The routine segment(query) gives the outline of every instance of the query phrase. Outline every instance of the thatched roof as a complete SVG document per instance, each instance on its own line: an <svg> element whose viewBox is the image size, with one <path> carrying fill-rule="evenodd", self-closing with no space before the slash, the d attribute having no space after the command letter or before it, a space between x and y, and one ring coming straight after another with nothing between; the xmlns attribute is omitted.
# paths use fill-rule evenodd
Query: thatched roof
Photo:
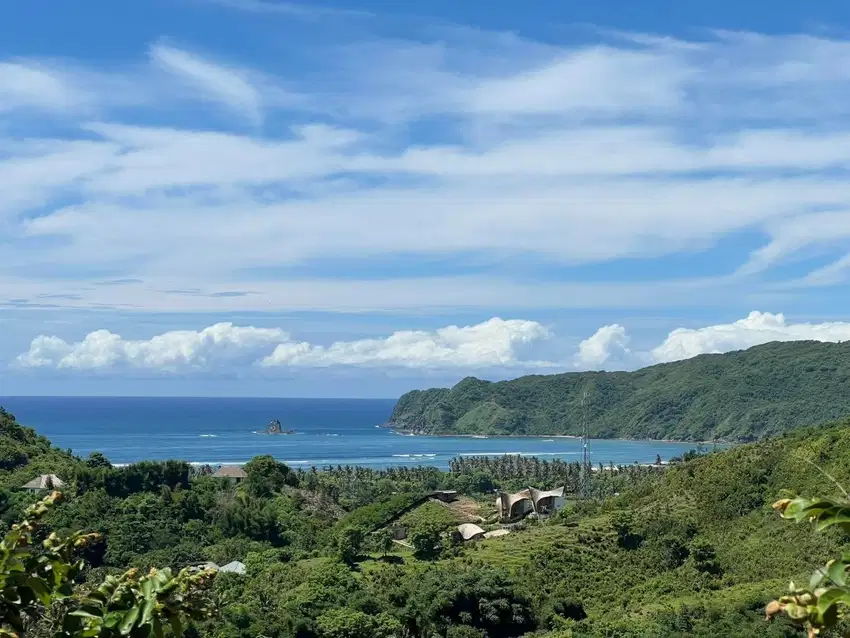
<svg viewBox="0 0 850 638"><path fill-rule="evenodd" d="M247 475L243 468L239 466L222 466L211 476L219 478L234 478L243 479L247 477Z"/></svg>
<svg viewBox="0 0 850 638"><path fill-rule="evenodd" d="M45 474L35 478L23 485L23 489L38 490L44 490L54 488L59 488L64 486L64 482L60 478L53 474Z"/></svg>
<svg viewBox="0 0 850 638"><path fill-rule="evenodd" d="M483 529L477 525L470 523L466 523L458 526L457 530L461 534L462 538L466 541L479 537L483 537L484 533L485 533Z"/></svg>

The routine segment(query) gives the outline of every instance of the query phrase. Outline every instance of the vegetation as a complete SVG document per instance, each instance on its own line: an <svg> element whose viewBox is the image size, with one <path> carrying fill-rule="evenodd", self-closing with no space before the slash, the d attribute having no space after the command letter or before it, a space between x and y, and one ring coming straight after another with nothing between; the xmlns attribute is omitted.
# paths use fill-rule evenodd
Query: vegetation
<svg viewBox="0 0 850 638"><path fill-rule="evenodd" d="M0 636L15 637L20 634L75 637L162 636L166 625L178 636L182 634L187 620L208 618L214 616L215 606L208 592L215 572L186 568L174 577L169 569L152 570L144 576L134 568L118 576L109 575L99 584L77 584L78 579L84 568L84 561L77 556L98 539L96 534L75 533L64 538L52 532L39 544L42 518L62 496L58 491L26 509L24 521L14 525L0 543Z"/></svg>
<svg viewBox="0 0 850 638"><path fill-rule="evenodd" d="M580 434L585 411L591 435L600 438L621 438L748 441L780 434L800 425L827 422L850 414L850 343L795 342L766 344L744 351L718 355L704 355L683 361L653 366L634 372L589 372L542 376L525 376L512 381L493 383L469 377L452 388L409 392L399 399L389 423L390 427L421 434L541 435ZM582 408L582 396L587 392L586 408Z"/></svg>
<svg viewBox="0 0 850 638"><path fill-rule="evenodd" d="M65 499L40 512L28 540L0 557L2 614L19 608L22 622L3 616L4 630L29 635L146 635L158 632L222 638L499 638L706 637L789 638L810 631L842 631L847 597L846 556L828 564L846 548L850 505L837 485L850 485L850 420L710 453L694 453L664 469L628 466L592 472L591 499L572 503L548 521L532 521L500 538L462 543L449 532L460 519L457 512L427 498L434 489L456 489L479 501L482 512L493 511L493 489L570 484L578 471L573 464L514 457L456 459L448 473L429 468L397 468L381 471L349 467L294 471L268 457L259 457L248 467L249 480L235 486L175 461L114 468L103 457L76 458L51 446L3 412L3 433L29 461L0 470L0 517L9 530L2 552L14 545L14 520L36 521L28 509L42 497L16 489L38 473L55 473L66 481ZM64 574L48 600L37 583L22 595L13 580L43 575L43 562L26 562L22 571L8 569L10 555L29 561L56 560L52 572ZM245 564L246 574L219 572L214 580L196 579L205 560L221 565L236 560ZM790 496L776 507L787 518L804 521L814 517L818 525L790 525L769 506L788 488L800 494L826 494L816 500ZM409 547L393 542L388 528L409 525ZM186 607L174 608L168 592L178 592ZM808 579L816 565L825 565L826 575ZM149 617L144 612L155 591L157 599ZM801 584L787 594L789 579Z"/></svg>

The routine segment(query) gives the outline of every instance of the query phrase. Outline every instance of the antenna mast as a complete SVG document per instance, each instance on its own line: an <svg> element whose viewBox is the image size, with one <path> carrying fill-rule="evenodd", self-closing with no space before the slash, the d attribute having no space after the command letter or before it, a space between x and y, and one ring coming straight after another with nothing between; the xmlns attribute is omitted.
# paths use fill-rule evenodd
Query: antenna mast
<svg viewBox="0 0 850 638"><path fill-rule="evenodd" d="M589 472L591 471L589 445L589 429L587 415L587 400L588 392L585 388L583 392L581 401L582 417L582 433L581 437L582 451L582 462L580 474L579 491L579 497L583 499L587 498L589 485Z"/></svg>

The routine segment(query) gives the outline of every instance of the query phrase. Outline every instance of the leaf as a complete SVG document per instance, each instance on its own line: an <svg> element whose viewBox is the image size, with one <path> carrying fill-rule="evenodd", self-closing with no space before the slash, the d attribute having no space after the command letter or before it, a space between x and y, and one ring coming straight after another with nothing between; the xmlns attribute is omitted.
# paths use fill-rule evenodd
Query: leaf
<svg viewBox="0 0 850 638"><path fill-rule="evenodd" d="M123 617L122 612L114 611L107 614L104 618L103 625L107 628L112 628L119 624L118 623L122 621Z"/></svg>
<svg viewBox="0 0 850 638"><path fill-rule="evenodd" d="M846 589L838 588L832 588L823 593L818 599L817 606L821 614L824 614L831 607L841 602L845 604L850 604L850 593Z"/></svg>
<svg viewBox="0 0 850 638"><path fill-rule="evenodd" d="M180 636L183 634L183 630L182 623L178 615L175 614L169 619L172 630L175 636Z"/></svg>
<svg viewBox="0 0 850 638"><path fill-rule="evenodd" d="M156 603L157 602L155 598L149 598L145 603L143 608L141 621L139 625L143 626L148 624L152 618Z"/></svg>
<svg viewBox="0 0 850 638"><path fill-rule="evenodd" d="M99 615L91 613L82 609L78 609L69 613L70 616L80 617L83 618L96 619L100 620L101 618Z"/></svg>
<svg viewBox="0 0 850 638"><path fill-rule="evenodd" d="M842 587L846 584L847 570L847 565L842 561L836 561L829 565L827 571L827 576L833 584Z"/></svg>
<svg viewBox="0 0 850 638"><path fill-rule="evenodd" d="M127 611L120 625L119 630L122 635L128 635L134 626L139 616L139 606L135 606Z"/></svg>

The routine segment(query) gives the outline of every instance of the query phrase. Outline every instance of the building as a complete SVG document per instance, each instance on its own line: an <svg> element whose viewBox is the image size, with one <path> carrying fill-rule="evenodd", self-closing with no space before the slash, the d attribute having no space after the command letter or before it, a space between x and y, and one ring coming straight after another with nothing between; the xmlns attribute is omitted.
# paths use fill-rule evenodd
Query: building
<svg viewBox="0 0 850 638"><path fill-rule="evenodd" d="M496 505L501 521L510 521L525 517L530 514L547 515L552 513L564 506L564 487L547 491L543 491L530 487L513 494L500 492L496 500Z"/></svg>
<svg viewBox="0 0 850 638"><path fill-rule="evenodd" d="M35 478L23 485L22 489L30 491L38 491L62 488L65 484L61 479L54 474L45 474Z"/></svg>
<svg viewBox="0 0 850 638"><path fill-rule="evenodd" d="M240 483L247 478L247 474L241 466L221 466L212 476L215 478L222 478L226 479L232 483Z"/></svg>
<svg viewBox="0 0 850 638"><path fill-rule="evenodd" d="M225 572L234 573L242 575L246 574L246 567L242 562L238 561L233 561L219 568L219 572Z"/></svg>
<svg viewBox="0 0 850 638"><path fill-rule="evenodd" d="M477 525L470 523L465 523L458 526L457 529L458 533L460 534L464 541L467 541L483 539L485 535L485 531Z"/></svg>
<svg viewBox="0 0 850 638"><path fill-rule="evenodd" d="M432 493L431 497L446 503L452 502L456 500L458 496L457 490L440 490Z"/></svg>

